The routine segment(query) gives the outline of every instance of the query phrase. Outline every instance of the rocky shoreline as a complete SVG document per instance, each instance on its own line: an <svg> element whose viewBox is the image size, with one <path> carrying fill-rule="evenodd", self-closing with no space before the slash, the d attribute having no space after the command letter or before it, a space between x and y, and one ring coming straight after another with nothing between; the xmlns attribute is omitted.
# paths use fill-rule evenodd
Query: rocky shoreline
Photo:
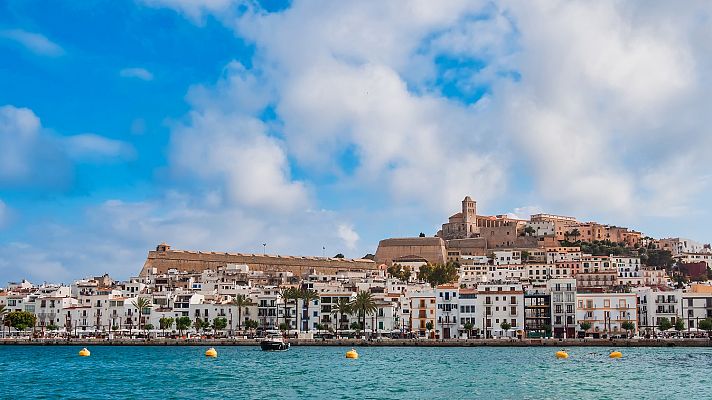
<svg viewBox="0 0 712 400"><path fill-rule="evenodd" d="M290 339L291 346L333 346L356 347L382 346L403 347L535 347L539 346L558 347L578 347L582 346L617 347L712 347L712 339L569 339L565 340L553 339L533 339L517 340L479 339L423 340L401 339L376 339L372 340L354 339L332 339L328 340L298 339ZM99 339L74 339L70 340L62 339L2 339L0 345L66 346L216 346L258 346L260 339L189 339L185 340L169 339L134 340L124 339L103 340Z"/></svg>

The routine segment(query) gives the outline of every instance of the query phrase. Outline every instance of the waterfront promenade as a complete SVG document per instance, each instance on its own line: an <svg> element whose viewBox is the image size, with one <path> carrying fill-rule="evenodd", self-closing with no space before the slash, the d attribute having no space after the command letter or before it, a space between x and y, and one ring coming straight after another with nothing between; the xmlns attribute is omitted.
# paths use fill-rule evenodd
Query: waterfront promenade
<svg viewBox="0 0 712 400"><path fill-rule="evenodd" d="M712 347L712 339L707 338L701 339L696 339L541 339L459 339L439 340L417 339L376 339L372 340L356 339L288 339L292 346L334 346L357 347L386 346L401 347L547 347L571 347L590 346L619 348L624 347ZM44 346L65 345L88 346L258 346L261 339L149 339L131 339L122 338L113 340L101 339L0 339L0 345L31 345Z"/></svg>

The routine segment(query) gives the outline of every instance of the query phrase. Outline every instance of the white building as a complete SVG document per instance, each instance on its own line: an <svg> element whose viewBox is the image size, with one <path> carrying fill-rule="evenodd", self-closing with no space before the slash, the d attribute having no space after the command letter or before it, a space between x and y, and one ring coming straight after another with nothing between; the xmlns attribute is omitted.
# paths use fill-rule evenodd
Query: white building
<svg viewBox="0 0 712 400"><path fill-rule="evenodd" d="M493 264L497 266L500 265L507 265L520 264L522 263L521 256L521 251L515 250L499 250L493 252Z"/></svg>
<svg viewBox="0 0 712 400"><path fill-rule="evenodd" d="M516 336L518 331L524 331L524 292L521 283L515 282L492 282L480 284L477 288L478 296L477 306L483 310L483 315L484 321L483 327L487 337L511 337ZM510 324L510 329L505 331L502 327L503 322Z"/></svg>
<svg viewBox="0 0 712 400"><path fill-rule="evenodd" d="M547 281L546 286L551 296L552 335L557 338L574 338L577 330L576 323L576 279L572 278L560 278Z"/></svg>
<svg viewBox="0 0 712 400"><path fill-rule="evenodd" d="M595 337L603 336L608 337L612 335L625 335L626 331L622 327L623 322L632 322L636 327L633 331L637 331L637 295L634 293L577 293L576 323L587 322L593 325L586 333Z"/></svg>

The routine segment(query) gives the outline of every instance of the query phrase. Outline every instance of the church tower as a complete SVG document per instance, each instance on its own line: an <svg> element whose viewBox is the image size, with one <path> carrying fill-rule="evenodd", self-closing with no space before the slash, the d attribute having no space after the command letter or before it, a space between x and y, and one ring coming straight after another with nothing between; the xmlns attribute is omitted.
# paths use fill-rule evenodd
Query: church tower
<svg viewBox="0 0 712 400"><path fill-rule="evenodd" d="M462 210L463 222L468 223L476 223L476 202L472 200L469 196L466 196L462 202Z"/></svg>

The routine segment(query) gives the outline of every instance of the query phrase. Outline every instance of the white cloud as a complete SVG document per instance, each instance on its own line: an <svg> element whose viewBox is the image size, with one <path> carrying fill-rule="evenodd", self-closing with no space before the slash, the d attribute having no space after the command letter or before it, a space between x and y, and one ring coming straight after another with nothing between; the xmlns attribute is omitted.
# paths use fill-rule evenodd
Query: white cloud
<svg viewBox="0 0 712 400"><path fill-rule="evenodd" d="M65 53L64 49L41 34L25 31L21 29L12 29L0 31L0 37L15 41L34 53L39 55L55 57L64 55Z"/></svg>
<svg viewBox="0 0 712 400"><path fill-rule="evenodd" d="M281 140L269 135L268 128L262 121L252 115L264 107L264 96L253 78L238 66L232 65L226 71L226 75L214 88L198 87L192 88L189 97L194 108L189 114L187 123L175 125L171 136L170 157L173 167L179 175L193 175L207 181L210 186L223 188L228 199L236 205L286 212L308 208L309 194L305 184L290 179L290 164Z"/></svg>
<svg viewBox="0 0 712 400"><path fill-rule="evenodd" d="M338 237L342 240L347 249L351 250L355 249L360 237L359 237L358 233L354 230L352 225L346 224L339 224L337 229L337 233Z"/></svg>
<svg viewBox="0 0 712 400"><path fill-rule="evenodd" d="M274 85L278 115L283 122L284 135L289 153L314 173L339 173L340 155L347 149L353 149L359 161L350 185L357 187L369 186L382 188L396 201L420 203L439 211L447 210L465 195L485 186L489 190L477 192L483 200L503 191L502 169L507 162L493 151L498 145L498 140L487 140L482 125L477 123L477 110L426 91L414 92L409 86L421 87L431 68L414 54L428 35L457 21L465 13L478 10L479 5L468 2L431 3L419 2L402 5L391 3L343 3L295 3L291 9L279 14L253 14L243 17L237 24L238 31L253 38L262 52L258 58L265 70L266 82Z"/></svg>
<svg viewBox="0 0 712 400"><path fill-rule="evenodd" d="M0 228L4 227L7 222L9 211L9 210L6 204L0 198Z"/></svg>
<svg viewBox="0 0 712 400"><path fill-rule="evenodd" d="M19 108L8 105L0 107L0 179L13 179L19 176L25 176L29 174L32 167L27 159L28 154L39 133L41 125L38 117L30 110L26 108Z"/></svg>
<svg viewBox="0 0 712 400"><path fill-rule="evenodd" d="M154 77L152 73L144 68L135 67L131 68L126 68L121 70L119 74L123 77L141 79L139 80L149 81L153 80Z"/></svg>
<svg viewBox="0 0 712 400"><path fill-rule="evenodd" d="M73 176L73 161L103 162L109 159L130 159L136 155L132 146L124 142L110 139L94 134L83 134L71 136L58 135L42 127L40 119L29 108L21 108L10 105L0 106L0 183L14 187L42 187L61 190L71 183Z"/></svg>
<svg viewBox="0 0 712 400"><path fill-rule="evenodd" d="M99 161L108 159L129 159L135 157L136 154L134 148L128 143L123 141L111 139L91 133L63 137L67 153L72 158L78 160L90 160Z"/></svg>
<svg viewBox="0 0 712 400"><path fill-rule="evenodd" d="M197 23L201 23L206 15L215 13L219 14L231 11L234 5L245 2L233 0L139 0L139 2L151 7L165 7L174 9L184 14Z"/></svg>

